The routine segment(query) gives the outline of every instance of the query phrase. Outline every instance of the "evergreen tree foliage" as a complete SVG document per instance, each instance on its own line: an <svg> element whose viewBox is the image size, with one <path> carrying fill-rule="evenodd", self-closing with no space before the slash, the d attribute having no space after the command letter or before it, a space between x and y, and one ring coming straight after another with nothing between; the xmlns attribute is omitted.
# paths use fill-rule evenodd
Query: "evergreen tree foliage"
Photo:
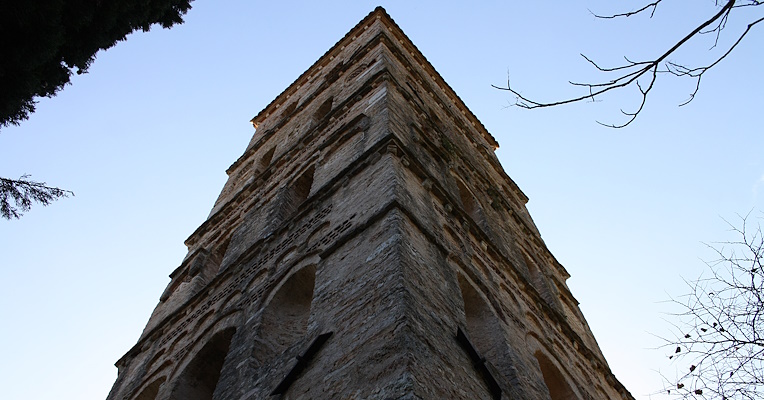
<svg viewBox="0 0 764 400"><path fill-rule="evenodd" d="M73 192L55 187L47 186L45 182L38 182L30 180L28 175L23 175L18 180L14 180L0 177L0 217L7 219L19 219L23 213L29 210L33 202L39 203L45 206L62 197L74 196Z"/></svg>
<svg viewBox="0 0 764 400"><path fill-rule="evenodd" d="M148 31L154 23L166 28L183 22L182 16L191 8L189 0L128 0L112 1L90 0L5 0L0 3L0 128L25 120L35 110L35 97L52 97L69 82L72 74L86 72L99 50L110 48L137 29Z"/></svg>

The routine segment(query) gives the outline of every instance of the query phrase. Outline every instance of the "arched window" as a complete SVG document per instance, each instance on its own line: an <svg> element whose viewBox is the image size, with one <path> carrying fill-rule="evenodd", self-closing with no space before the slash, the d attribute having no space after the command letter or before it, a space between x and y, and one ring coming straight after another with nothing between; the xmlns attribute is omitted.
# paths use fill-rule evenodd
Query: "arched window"
<svg viewBox="0 0 764 400"><path fill-rule="evenodd" d="M281 286L272 298L264 311L260 334L263 343L269 349L259 349L262 354L279 354L306 335L315 281L315 265L303 267L291 275Z"/></svg>
<svg viewBox="0 0 764 400"><path fill-rule="evenodd" d="M459 192L460 199L463 207L463 210L473 218L476 222L480 220L479 219L478 207L473 195L469 189L465 186L461 179L455 178Z"/></svg>
<svg viewBox="0 0 764 400"><path fill-rule="evenodd" d="M459 284L464 302L464 307L467 326L467 333L472 343L484 358L489 361L502 371L506 368L504 352L507 346L502 333L499 321L484 299L466 278L459 274Z"/></svg>
<svg viewBox="0 0 764 400"><path fill-rule="evenodd" d="M279 221L283 221L291 217L294 213L298 211L299 207L308 197L310 193L313 181L313 177L315 172L315 165L312 165L301 174L298 178L293 181L291 185L287 187L283 193L279 206Z"/></svg>
<svg viewBox="0 0 764 400"><path fill-rule="evenodd" d="M285 117L285 118L290 116L295 110L297 106L298 101L294 101L288 105L284 110L282 115Z"/></svg>
<svg viewBox="0 0 764 400"><path fill-rule="evenodd" d="M561 372L548 356L540 350L537 350L534 355L537 360L550 395L551 400L578 400L578 398L573 390L566 380Z"/></svg>
<svg viewBox="0 0 764 400"><path fill-rule="evenodd" d="M471 218L476 224L484 229L487 229L486 222L483 212L479 203L471 190L467 187L462 179L455 175L454 174L454 179L456 182L463 211L471 217Z"/></svg>
<svg viewBox="0 0 764 400"><path fill-rule="evenodd" d="M525 261L529 271L532 285L536 288L537 291L548 304L553 307L559 308L559 303L558 305L556 294L550 284L547 277L540 269L536 262L524 252L522 252Z"/></svg>
<svg viewBox="0 0 764 400"><path fill-rule="evenodd" d="M258 175L265 171L269 167L273 157L275 151L275 147L271 147L259 160L255 169L255 174Z"/></svg>
<svg viewBox="0 0 764 400"><path fill-rule="evenodd" d="M181 373L170 396L170 400L211 400L218 382L225 359L228 352L231 340L235 332L235 328L229 328L214 335L196 355Z"/></svg>
<svg viewBox="0 0 764 400"><path fill-rule="evenodd" d="M328 115L332 108L333 102L333 97L330 97L322 103L316 111L313 116L313 120L318 123L322 120Z"/></svg>
<svg viewBox="0 0 764 400"><path fill-rule="evenodd" d="M167 377L162 377L156 380L149 385L144 388L139 395L134 398L134 400L155 400L158 393L160 387L165 381Z"/></svg>
<svg viewBox="0 0 764 400"><path fill-rule="evenodd" d="M229 245L233 236L229 236L214 244L210 247L207 256L206 254L205 269L204 274L206 282L208 282L218 274L223 266L223 261Z"/></svg>
<svg viewBox="0 0 764 400"><path fill-rule="evenodd" d="M301 204L307 199L310 194L316 165L312 165L289 184L282 188L278 196L278 201L271 202L271 210L268 217L267 226L264 230L268 231L277 227L290 218L298 211Z"/></svg>
<svg viewBox="0 0 764 400"><path fill-rule="evenodd" d="M310 193L313 181L315 170L315 166L313 165L303 172L303 173L294 183L292 187L292 192L291 201L295 209L304 201L307 199Z"/></svg>

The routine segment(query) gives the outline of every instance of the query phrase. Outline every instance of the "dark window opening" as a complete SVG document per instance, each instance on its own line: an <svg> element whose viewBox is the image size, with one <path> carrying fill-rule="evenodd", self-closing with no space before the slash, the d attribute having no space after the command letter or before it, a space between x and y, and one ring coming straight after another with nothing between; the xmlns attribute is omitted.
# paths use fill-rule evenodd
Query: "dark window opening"
<svg viewBox="0 0 764 400"><path fill-rule="evenodd" d="M280 220L283 221L290 217L299 210L299 206L309 197L313 181L313 177L315 172L315 166L311 166L298 178L288 187L284 193L284 197L280 206Z"/></svg>
<svg viewBox="0 0 764 400"><path fill-rule="evenodd" d="M275 151L275 147L272 147L262 156L256 168L256 174L260 174L264 172L270 165Z"/></svg>
<svg viewBox="0 0 764 400"><path fill-rule="evenodd" d="M285 185L280 189L277 201L273 201L269 206L266 231L272 230L291 218L299 211L301 205L306 201L310 194L313 182L313 176L315 172L315 167L313 164L298 177Z"/></svg>
<svg viewBox="0 0 764 400"><path fill-rule="evenodd" d="M277 293L273 296L264 313L260 335L263 343L268 349L258 349L264 353L279 354L299 340L307 333L308 321L315 282L315 266L309 266L301 269L295 273L279 288Z"/></svg>
<svg viewBox="0 0 764 400"><path fill-rule="evenodd" d="M315 170L315 166L311 166L296 180L293 186L292 200L294 205L298 206L307 199L310 193L313 181L313 178Z"/></svg>
<svg viewBox="0 0 764 400"><path fill-rule="evenodd" d="M463 276L459 273L458 280L464 304L464 308L466 320L466 332L470 345L474 346L474 350L468 352L475 363L473 352L482 357L481 365L476 365L494 398L501 395L501 390L494 376L490 374L490 370L485 363L489 363L498 372L496 376L513 382L517 380L516 371L512 363L499 319L475 287Z"/></svg>
<svg viewBox="0 0 764 400"><path fill-rule="evenodd" d="M535 356L539 365L546 385L549 391L552 400L578 400L572 389L559 370L549 358L542 351L536 351Z"/></svg>
<svg viewBox="0 0 764 400"><path fill-rule="evenodd" d="M460 199L464 210L477 224L481 222L480 214L480 210L478 205L472 193L464 184L461 180L457 178L456 181L459 192Z"/></svg>
<svg viewBox="0 0 764 400"><path fill-rule="evenodd" d="M557 306L556 297L546 277L540 269L536 262L523 252L523 256L529 271L532 285L534 286L544 300L551 306Z"/></svg>
<svg viewBox="0 0 764 400"><path fill-rule="evenodd" d="M157 396L160 386L164 383L166 379L165 377L162 377L153 382L144 389L134 400L155 400Z"/></svg>
<svg viewBox="0 0 764 400"><path fill-rule="evenodd" d="M332 108L333 102L333 97L329 97L327 100L322 103L316 111L313 116L314 122L318 123L324 119L330 112Z"/></svg>
<svg viewBox="0 0 764 400"><path fill-rule="evenodd" d="M225 359L228 352L231 340L235 332L235 328L229 328L214 335L186 367L178 378L176 385L170 396L170 400L211 400L218 382Z"/></svg>
<svg viewBox="0 0 764 400"><path fill-rule="evenodd" d="M217 274L220 270L221 265L222 267L222 262L226 253L231 240L231 236L230 236L224 240L216 247L211 255L211 259L213 264L214 274Z"/></svg>
<svg viewBox="0 0 764 400"><path fill-rule="evenodd" d="M295 101L291 103L284 109L282 116L283 114L283 117L287 117L289 116L293 113L297 106L297 101Z"/></svg>
<svg viewBox="0 0 764 400"><path fill-rule="evenodd" d="M464 302L464 306L467 325L467 333L479 352L488 359L495 363L501 359L502 348L506 346L502 338L501 330L498 319L486 302L472 285L461 275L459 275L459 282Z"/></svg>

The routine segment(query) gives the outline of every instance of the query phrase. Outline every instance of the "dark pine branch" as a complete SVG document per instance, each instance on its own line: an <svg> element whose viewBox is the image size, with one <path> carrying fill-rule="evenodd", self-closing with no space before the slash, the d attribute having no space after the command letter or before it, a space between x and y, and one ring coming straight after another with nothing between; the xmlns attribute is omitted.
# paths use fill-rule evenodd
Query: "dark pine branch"
<svg viewBox="0 0 764 400"><path fill-rule="evenodd" d="M65 197L74 196L74 192L56 187L47 186L45 182L38 182L27 179L31 176L24 174L18 180L14 180L0 177L0 216L6 219L17 219L30 209L32 203L38 203L45 206L60 198Z"/></svg>

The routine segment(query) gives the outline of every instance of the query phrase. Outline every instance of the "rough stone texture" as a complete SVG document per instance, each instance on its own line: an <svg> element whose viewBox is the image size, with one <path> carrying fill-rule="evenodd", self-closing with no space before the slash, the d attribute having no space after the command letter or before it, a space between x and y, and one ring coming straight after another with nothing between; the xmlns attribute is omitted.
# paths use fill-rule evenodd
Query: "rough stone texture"
<svg viewBox="0 0 764 400"><path fill-rule="evenodd" d="M186 241L190 252L178 267L137 344L117 363L120 372L108 399L328 399L634 399L613 376L565 282L569 275L547 249L525 207L526 197L502 169L494 153L497 143L387 14L380 7L365 18L253 120L257 132L243 155L228 169L229 178L208 219Z"/></svg>

